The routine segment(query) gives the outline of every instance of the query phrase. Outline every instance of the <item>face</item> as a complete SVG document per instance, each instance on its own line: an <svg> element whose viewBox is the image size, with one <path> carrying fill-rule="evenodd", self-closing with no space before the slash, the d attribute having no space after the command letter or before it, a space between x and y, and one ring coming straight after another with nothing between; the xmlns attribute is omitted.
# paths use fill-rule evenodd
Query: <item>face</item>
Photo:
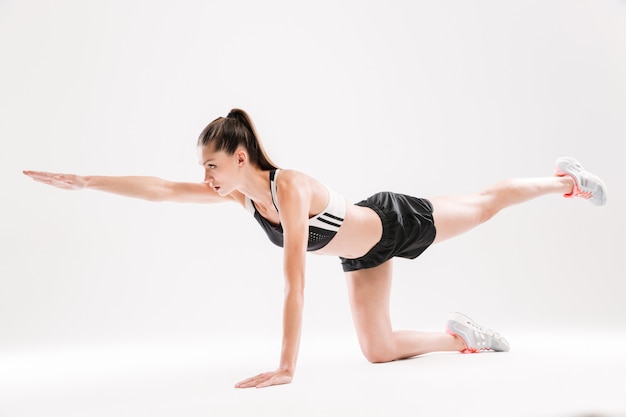
<svg viewBox="0 0 626 417"><path fill-rule="evenodd" d="M199 162L205 171L205 175L204 182L208 184L221 196L225 196L237 189L238 181L240 177L241 169L245 164L245 155L242 155L242 150L237 150L232 156L223 151L215 151L209 146L201 146L198 148Z"/></svg>

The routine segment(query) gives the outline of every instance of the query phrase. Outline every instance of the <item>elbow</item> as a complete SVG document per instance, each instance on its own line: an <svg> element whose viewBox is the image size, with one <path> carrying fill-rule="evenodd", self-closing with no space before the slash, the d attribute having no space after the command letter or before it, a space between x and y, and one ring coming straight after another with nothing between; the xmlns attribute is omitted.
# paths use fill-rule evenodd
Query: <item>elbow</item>
<svg viewBox="0 0 626 417"><path fill-rule="evenodd" d="M285 296L292 296L298 299L304 299L304 292L305 288L303 279L297 282L293 282L287 281L284 290Z"/></svg>

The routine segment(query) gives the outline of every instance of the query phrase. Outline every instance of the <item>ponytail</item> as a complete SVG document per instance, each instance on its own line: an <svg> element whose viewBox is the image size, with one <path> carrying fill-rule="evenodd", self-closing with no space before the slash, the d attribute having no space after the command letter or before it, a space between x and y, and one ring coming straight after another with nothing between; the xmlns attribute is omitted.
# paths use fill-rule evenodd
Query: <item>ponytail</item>
<svg viewBox="0 0 626 417"><path fill-rule="evenodd" d="M245 111L235 108L230 111L226 117L220 117L212 121L201 133L198 140L198 146L206 146L213 145L215 151L224 151L231 155L234 153L239 146L244 146L249 156L252 163L263 170L268 170L277 169L277 166L270 160L258 138L255 127L250 117Z"/></svg>

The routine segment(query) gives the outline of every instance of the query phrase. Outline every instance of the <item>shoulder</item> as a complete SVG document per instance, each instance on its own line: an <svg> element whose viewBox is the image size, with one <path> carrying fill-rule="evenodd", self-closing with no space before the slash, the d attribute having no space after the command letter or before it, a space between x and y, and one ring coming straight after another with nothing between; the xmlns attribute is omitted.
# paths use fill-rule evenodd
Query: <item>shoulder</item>
<svg viewBox="0 0 626 417"><path fill-rule="evenodd" d="M317 180L307 174L300 171L289 169L281 169L277 177L276 182L278 193L288 194L293 195L306 196L311 194L318 184Z"/></svg>
<svg viewBox="0 0 626 417"><path fill-rule="evenodd" d="M315 179L300 171L288 169L281 169L276 179L277 195L278 199L281 204L281 208L308 206L310 202L313 194Z"/></svg>
<svg viewBox="0 0 626 417"><path fill-rule="evenodd" d="M291 169L280 169L277 178L277 184L286 186L297 185L304 185L308 183L314 179L303 172Z"/></svg>

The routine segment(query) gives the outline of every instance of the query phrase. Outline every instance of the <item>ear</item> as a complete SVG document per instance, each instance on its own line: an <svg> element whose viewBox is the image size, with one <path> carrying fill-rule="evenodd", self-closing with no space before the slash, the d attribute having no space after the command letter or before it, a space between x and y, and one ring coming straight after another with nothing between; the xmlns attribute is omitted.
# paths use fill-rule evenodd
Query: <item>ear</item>
<svg viewBox="0 0 626 417"><path fill-rule="evenodd" d="M245 166L248 162L248 155L244 148L240 148L235 152L235 156L238 166L241 167Z"/></svg>

